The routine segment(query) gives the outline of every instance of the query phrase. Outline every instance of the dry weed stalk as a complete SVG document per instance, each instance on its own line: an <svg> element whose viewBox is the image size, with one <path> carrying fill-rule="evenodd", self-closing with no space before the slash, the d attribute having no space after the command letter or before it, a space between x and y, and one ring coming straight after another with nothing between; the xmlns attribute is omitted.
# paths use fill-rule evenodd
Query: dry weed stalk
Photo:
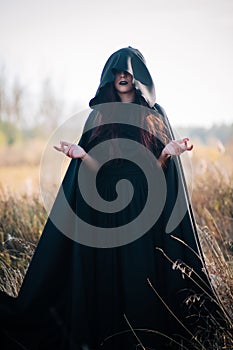
<svg viewBox="0 0 233 350"><path fill-rule="evenodd" d="M200 321L203 321L205 325L197 325L195 334L186 329L186 327L181 320L177 319L177 316L171 311L169 307L156 290L149 280L147 281L157 296L173 316L188 333L191 337L192 343L190 343L191 349L205 350L204 349L214 350L233 349L233 332L232 303L232 289L230 288L231 284L227 284L225 290L225 294L219 293L219 288L217 288L216 275L212 275L208 268L206 272L208 278L210 277L216 293L212 294L210 288L205 289L206 284L198 274L189 266L180 261L173 261L161 248L156 247L172 265L172 268L180 271L182 275L192 280L198 287L202 294L191 294L184 302L188 305L192 305L198 302L198 306L197 310ZM213 315L205 305L204 299L208 299L216 304L217 310ZM221 267L227 266L227 264L222 254L220 261ZM217 251L219 253L215 256L219 257L221 251L218 246L213 247L213 254ZM182 244L187 245L185 242L173 236L170 237L177 240ZM204 319L201 315L201 307L207 315ZM209 244L209 249L212 248L212 244ZM229 304L232 307L229 309Z"/></svg>

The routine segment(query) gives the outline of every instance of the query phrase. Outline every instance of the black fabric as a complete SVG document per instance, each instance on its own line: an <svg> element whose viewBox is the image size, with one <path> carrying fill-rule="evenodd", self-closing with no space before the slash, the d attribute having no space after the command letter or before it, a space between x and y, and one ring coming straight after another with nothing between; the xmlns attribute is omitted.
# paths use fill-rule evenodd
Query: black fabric
<svg viewBox="0 0 233 350"><path fill-rule="evenodd" d="M144 173L137 165L123 157L108 162L100 169L95 184L89 182L87 173L86 184L90 191L96 186L102 198L110 202L116 198L116 185L120 179L128 179L134 188L134 196L128 206L118 213L102 213L89 207L82 196L78 183L78 174L82 161L76 158L71 161L33 257L17 298L10 298L2 292L0 299L1 349L56 350L72 350L85 349L122 350L140 349L138 337L146 349L175 349L179 347L167 337L180 341L180 337L190 339L190 335L176 319L172 313L191 331L195 332L202 324L200 304L210 307L213 303L205 303L203 289L213 296L212 290L201 261L196 254L201 254L199 242L179 158L172 158L168 160L164 170L167 188L166 202L159 218L149 230L141 237L128 244L112 248L97 248L83 245L67 237L54 224L54 217L65 223L65 227L77 238L80 233L77 223L71 220L65 206L63 212L63 191L70 207L77 216L95 226L108 227L125 225L140 214L147 200L148 188ZM93 131L88 128L94 126L99 112L95 110L90 114L79 143L87 152L110 136L107 130L111 127L106 123L98 137L92 138ZM131 54L134 78L153 91L153 85L143 62L143 58L131 48L127 48L127 52ZM116 123L116 136L141 143L140 128L128 124ZM178 225L168 234L166 228L178 197L180 207L186 206L186 213ZM109 59L106 66L125 69L126 57L124 52ZM172 132L165 114L159 105L155 104L150 111L160 115L166 126L167 137L172 138ZM154 136L152 149L154 156L154 165L159 167L156 160L159 156L164 145L158 137ZM105 67L100 88L109 82L110 71ZM186 298L195 295L202 295L200 302L185 303ZM138 155L134 147L121 151L131 153L132 158ZM157 291L159 297L148 283L148 278ZM172 235L185 242L185 245L171 237ZM160 198L154 198L154 206L158 205ZM137 337L133 333L125 318L135 330ZM155 99L152 92L150 100ZM190 279L185 273L191 273ZM121 109L123 104L116 104ZM148 169L152 165L148 162ZM123 108L128 108L125 103Z"/></svg>
<svg viewBox="0 0 233 350"><path fill-rule="evenodd" d="M106 94L106 88L108 88L110 83L114 81L116 71L124 71L128 72L132 75L134 79L134 83L135 87L140 94L145 100L148 103L149 107L153 107L155 103L156 99L154 84L151 76L146 66L146 63L144 58L140 51L136 49L131 47L127 47L119 50L112 54L106 63L102 72L99 86L95 96L90 102L90 107L104 102L104 97Z"/></svg>

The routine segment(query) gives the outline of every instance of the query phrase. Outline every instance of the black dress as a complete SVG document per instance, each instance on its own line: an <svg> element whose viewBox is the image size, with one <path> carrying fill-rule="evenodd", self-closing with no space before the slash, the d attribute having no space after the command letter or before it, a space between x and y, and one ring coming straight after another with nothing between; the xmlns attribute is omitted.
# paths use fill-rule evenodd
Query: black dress
<svg viewBox="0 0 233 350"><path fill-rule="evenodd" d="M19 293L16 299L1 295L0 301L1 341L2 349L61 350L96 349L120 350L140 349L140 343L147 349L174 349L179 348L175 341L180 342L182 337L191 339L190 333L203 324L200 318L200 302L193 302L191 308L187 299L192 295L204 295L203 289L212 295L211 287L203 268L202 260L195 254L201 254L194 220L184 184L179 159L170 158L162 171L157 161L163 147L162 141L155 137L149 153L139 156L141 140L138 126L118 122L111 125L116 131L114 138L109 138L109 124L104 125L101 134L91 140L92 131L85 130L79 143L86 151L90 151L98 144L112 140L116 154L104 144L98 154L111 154L110 159L100 168L94 184L91 170L86 168L86 178L82 179L82 183L90 200L96 187L101 198L111 206L118 196L124 199L126 206L114 212L105 212L92 207L86 203L78 178L81 165L86 166L81 160L75 158L71 161ZM145 171L137 163L139 158L145 162L146 170L152 180L152 187L156 188L149 210L138 223L136 219L143 211L151 194ZM103 240L95 238L98 226L105 230L118 227L121 236L104 236ZM174 209L181 213L178 221L168 224ZM161 207L160 186L166 186L166 192ZM121 149L121 143L113 143L118 139L130 140ZM90 233L84 223L90 224L94 229ZM123 178L125 181L121 191L118 185ZM126 105L118 104L119 108L128 109ZM130 226L131 222L136 222L135 226ZM162 113L159 106L156 111ZM186 330L180 322L184 323Z"/></svg>

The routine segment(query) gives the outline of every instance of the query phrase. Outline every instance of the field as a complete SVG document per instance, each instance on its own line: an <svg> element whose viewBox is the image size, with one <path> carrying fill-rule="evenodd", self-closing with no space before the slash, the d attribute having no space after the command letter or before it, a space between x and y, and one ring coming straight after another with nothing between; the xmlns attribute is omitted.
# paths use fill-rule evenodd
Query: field
<svg viewBox="0 0 233 350"><path fill-rule="evenodd" d="M227 326L220 336L224 341L224 348L217 339L212 349L233 349L233 339L229 330L232 330L233 308L233 192L233 141L226 145L216 144L205 145L196 143L191 157L186 157L184 162L189 190L203 250L211 279L218 293L219 301L224 312ZM38 140L15 146L0 148L1 169L0 178L0 265L1 269L0 280L0 289L11 295L16 296L35 248L44 226L47 216L40 193L39 179L40 159L44 146L43 142ZM51 190L53 197L56 190Z"/></svg>

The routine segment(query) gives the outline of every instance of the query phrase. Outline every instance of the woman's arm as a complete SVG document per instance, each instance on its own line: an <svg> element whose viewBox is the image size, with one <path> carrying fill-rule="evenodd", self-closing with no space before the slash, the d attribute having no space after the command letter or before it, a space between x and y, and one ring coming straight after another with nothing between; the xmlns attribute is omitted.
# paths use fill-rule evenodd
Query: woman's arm
<svg viewBox="0 0 233 350"><path fill-rule="evenodd" d="M171 156L176 156L180 155L184 152L186 151L190 151L193 149L193 145L188 146L188 144L189 138L183 138L185 139L177 140L173 140L168 143L163 149L159 158L158 159L159 164L163 167L166 163L166 160Z"/></svg>
<svg viewBox="0 0 233 350"><path fill-rule="evenodd" d="M161 167L164 167L168 158L170 158L170 155L166 153L165 148L164 148L161 153L158 159L158 161Z"/></svg>
<svg viewBox="0 0 233 350"><path fill-rule="evenodd" d="M54 150L55 149L58 151L62 152L71 158L79 158L87 164L91 169L96 170L98 167L98 163L95 159L88 155L85 151L81 146L64 141L60 141L61 147L54 146Z"/></svg>

